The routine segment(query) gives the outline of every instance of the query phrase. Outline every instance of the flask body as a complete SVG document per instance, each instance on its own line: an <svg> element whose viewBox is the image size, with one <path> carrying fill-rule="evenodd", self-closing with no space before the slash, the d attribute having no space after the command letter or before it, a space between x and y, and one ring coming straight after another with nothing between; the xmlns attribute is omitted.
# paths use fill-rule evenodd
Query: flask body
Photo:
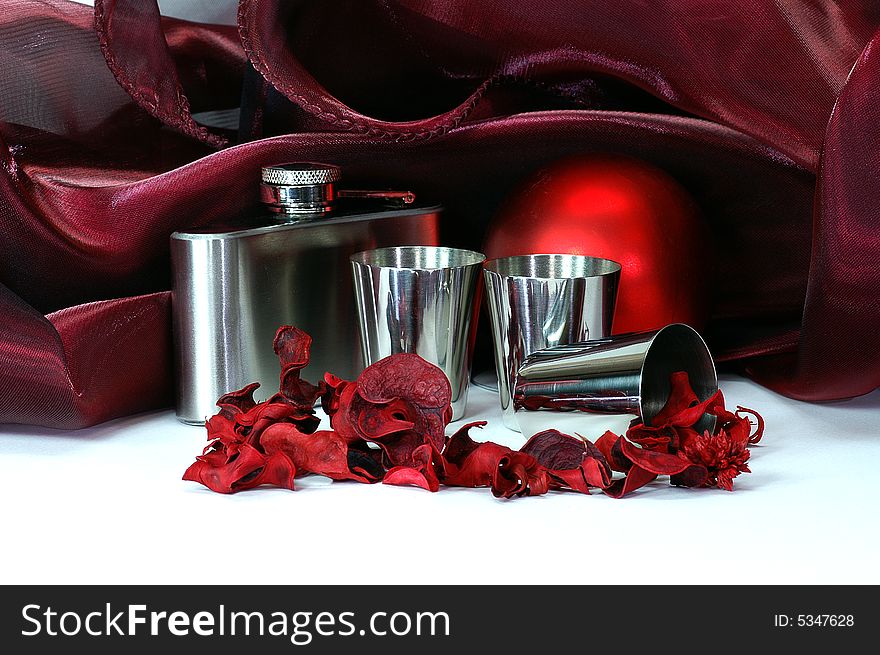
<svg viewBox="0 0 880 655"><path fill-rule="evenodd" d="M254 381L262 384L255 397L262 400L277 391L280 369L272 344L277 327L290 323L308 332L318 344L302 377L316 383L328 371L351 380L363 369L349 259L356 252L381 247L404 245L438 245L440 206L380 207L375 204L353 203L317 220L284 221L275 216L175 233L171 238L173 277L172 301L177 391L177 418L186 423L201 423L216 412L217 398Z"/></svg>

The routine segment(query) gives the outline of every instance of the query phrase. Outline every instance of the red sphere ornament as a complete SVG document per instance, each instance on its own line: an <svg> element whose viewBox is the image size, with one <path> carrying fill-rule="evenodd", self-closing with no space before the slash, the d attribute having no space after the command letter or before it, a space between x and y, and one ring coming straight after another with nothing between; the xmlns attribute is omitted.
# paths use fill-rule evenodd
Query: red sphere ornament
<svg viewBox="0 0 880 655"><path fill-rule="evenodd" d="M576 254L611 259L621 264L622 271L613 331L617 333L655 329L671 323L682 322L698 328L704 325L707 318L707 278L710 273L709 238L693 199L669 174L646 162L616 155L594 154L561 160L542 170L524 184L505 204L489 228L483 249L488 258L545 253Z"/></svg>

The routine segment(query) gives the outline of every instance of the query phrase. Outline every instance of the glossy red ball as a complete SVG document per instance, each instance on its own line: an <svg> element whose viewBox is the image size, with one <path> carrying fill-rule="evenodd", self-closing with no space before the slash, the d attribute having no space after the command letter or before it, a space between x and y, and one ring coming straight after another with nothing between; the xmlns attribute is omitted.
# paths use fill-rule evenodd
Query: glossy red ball
<svg viewBox="0 0 880 655"><path fill-rule="evenodd" d="M614 322L614 333L655 329L671 323L682 322L700 329L707 319L707 278L709 274L710 244L696 205L689 193L666 172L641 160L605 154L583 156L561 160L540 171L511 196L490 226L484 242L484 251L488 258L541 253L579 254L615 260L622 265L621 282Z"/></svg>

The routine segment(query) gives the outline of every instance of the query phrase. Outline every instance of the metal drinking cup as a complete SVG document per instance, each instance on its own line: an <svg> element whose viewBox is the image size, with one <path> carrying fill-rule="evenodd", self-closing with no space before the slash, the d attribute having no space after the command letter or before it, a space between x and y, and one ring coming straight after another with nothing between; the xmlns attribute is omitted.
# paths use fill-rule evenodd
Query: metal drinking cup
<svg viewBox="0 0 880 655"><path fill-rule="evenodd" d="M623 435L634 420L649 424L667 402L670 392L670 376L677 371L687 371L692 388L701 401L710 398L718 389L716 370L710 351L697 331L685 324L673 324L656 331L620 335L537 351L525 359L519 370L513 393L515 416L524 435L530 436L549 428L595 440L608 430ZM714 428L715 418L705 414L696 427L700 431Z"/></svg>
<svg viewBox="0 0 880 655"><path fill-rule="evenodd" d="M415 353L442 369L448 378L452 388L453 421L463 417L465 412L477 321L474 310L479 304L481 292L480 269L485 257L482 253L451 248L419 246L405 246L365 251L352 255L351 260L362 350L367 365L396 353Z"/></svg>
<svg viewBox="0 0 880 655"><path fill-rule="evenodd" d="M505 426L518 431L511 402L512 391L520 365L529 353L549 347L604 337L610 334L621 268L618 263L604 259L575 255L537 254L489 260L484 265L487 305L491 326L500 401Z"/></svg>

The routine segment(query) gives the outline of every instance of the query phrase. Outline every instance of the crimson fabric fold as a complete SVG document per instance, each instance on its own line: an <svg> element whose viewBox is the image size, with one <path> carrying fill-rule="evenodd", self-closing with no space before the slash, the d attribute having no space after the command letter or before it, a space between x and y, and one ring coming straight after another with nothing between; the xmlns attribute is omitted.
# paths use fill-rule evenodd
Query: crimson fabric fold
<svg viewBox="0 0 880 655"><path fill-rule="evenodd" d="M170 294L164 292L122 299L89 303L42 316L0 284L0 304L4 320L0 321L0 350L2 357L3 384L0 390L0 423L22 423L69 429L81 428L121 416L167 405L171 402L170 385L164 382L171 377L170 345Z"/></svg>
<svg viewBox="0 0 880 655"><path fill-rule="evenodd" d="M182 85L164 33L158 7L155 2L135 2L112 0L94 0L95 26L107 65L122 88L126 90L137 103L150 114L186 134L214 146L226 146L226 139L212 133L193 119L189 102ZM117 46L117 40L131 45Z"/></svg>
<svg viewBox="0 0 880 655"><path fill-rule="evenodd" d="M640 157L668 171L693 195L718 245L710 280L715 308L708 335L715 355L785 395L813 401L847 398L880 387L880 350L871 332L880 317L878 190L878 55L880 9L872 2L688 0L662 7L632 0L483 3L447 0L385 2L242 0L238 29L161 18L154 1L98 0L94 9L61 0L19 2L0 0L0 61L5 69L0 118L0 421L76 428L171 402L168 239L170 232L255 208L259 166L284 160L328 160L342 165L352 186L406 186L446 204L444 239L451 245L479 248L482 233L507 194L538 168L568 154L601 151ZM235 132L207 124L206 113L235 111L249 75L262 81L269 94L244 97L242 133L262 137L234 145Z"/></svg>

